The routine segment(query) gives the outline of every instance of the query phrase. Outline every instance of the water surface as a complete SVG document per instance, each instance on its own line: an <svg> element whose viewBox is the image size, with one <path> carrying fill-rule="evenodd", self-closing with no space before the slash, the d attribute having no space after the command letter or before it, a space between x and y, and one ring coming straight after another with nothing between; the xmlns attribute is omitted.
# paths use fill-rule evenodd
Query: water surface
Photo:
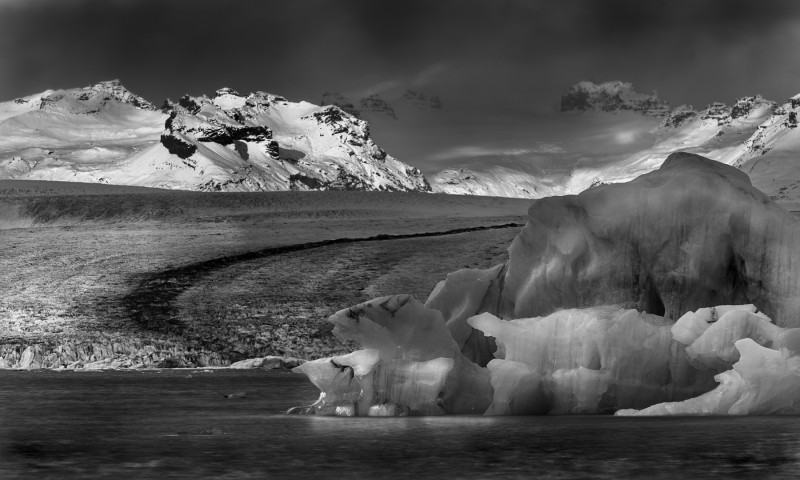
<svg viewBox="0 0 800 480"><path fill-rule="evenodd" d="M363 478L367 479L418 478L796 478L800 473L800 417L693 418L624 418L597 416L544 417L491 417L467 416L394 418L343 418L288 416L280 414L285 408L315 400L318 391L302 376L282 371L166 370L158 371L74 372L28 372L0 371L0 478Z"/></svg>

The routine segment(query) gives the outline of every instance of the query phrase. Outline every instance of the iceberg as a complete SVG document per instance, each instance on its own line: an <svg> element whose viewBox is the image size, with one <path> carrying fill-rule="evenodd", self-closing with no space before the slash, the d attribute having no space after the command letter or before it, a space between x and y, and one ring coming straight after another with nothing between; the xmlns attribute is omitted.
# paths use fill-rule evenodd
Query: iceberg
<svg viewBox="0 0 800 480"><path fill-rule="evenodd" d="M800 276L792 273L800 261L800 229L793 217L751 186L745 173L696 155L681 153L671 155L660 169L625 184L596 186L576 196L552 197L533 201L528 222L510 246L508 262L489 269L464 269L450 274L436 286L424 304L409 295L382 297L340 311L331 317L336 337L360 343L364 350L305 363L293 370L305 374L322 391L316 403L292 411L325 415L392 416L458 414L514 415L519 414L593 414L648 415L800 413L800 352Z"/></svg>
<svg viewBox="0 0 800 480"><path fill-rule="evenodd" d="M292 370L305 374L321 391L320 398L312 405L303 409L303 413L341 415L345 412L354 412L359 415L435 415L449 413L483 414L491 402L490 374L488 370L470 361L463 355L444 322L441 312L427 308L410 295L398 295L376 299L338 312L329 319L335 325L333 333L341 338L359 342L365 349L343 356L320 359L306 363Z"/></svg>

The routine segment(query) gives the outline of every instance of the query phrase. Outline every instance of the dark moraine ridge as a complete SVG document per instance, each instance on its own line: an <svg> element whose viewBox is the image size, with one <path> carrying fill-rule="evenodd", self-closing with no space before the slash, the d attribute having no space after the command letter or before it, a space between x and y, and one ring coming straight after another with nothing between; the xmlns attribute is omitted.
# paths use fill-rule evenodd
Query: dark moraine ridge
<svg viewBox="0 0 800 480"><path fill-rule="evenodd" d="M130 320L140 327L149 330L172 334L179 334L185 331L186 325L177 318L178 309L174 305L174 300L204 276L216 270L222 269L238 263L276 256L288 253L308 250L335 245L443 236L480 231L523 227L522 223L507 223L505 224L462 228L437 232L427 232L407 234L384 234L360 238L344 238L275 247L213 259L146 275L129 294L124 297L121 302Z"/></svg>

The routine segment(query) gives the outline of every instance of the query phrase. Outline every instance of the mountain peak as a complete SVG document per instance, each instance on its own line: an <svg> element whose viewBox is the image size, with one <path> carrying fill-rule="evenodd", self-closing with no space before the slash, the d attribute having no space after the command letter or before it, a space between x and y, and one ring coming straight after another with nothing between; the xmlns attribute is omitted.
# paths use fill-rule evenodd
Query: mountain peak
<svg viewBox="0 0 800 480"><path fill-rule="evenodd" d="M153 104L141 97L135 94L122 85L119 79L113 79L111 80L103 81L84 89L79 89L67 90L70 92L84 90L90 90L98 95L103 97L100 101L104 101L112 98L120 102L132 105L138 108L149 110L157 110ZM87 96L87 92L82 92L79 96L78 100L90 100Z"/></svg>
<svg viewBox="0 0 800 480"><path fill-rule="evenodd" d="M443 108L442 102L439 96L426 94L409 88L400 97L390 96L388 100L378 93L372 93L361 98L356 102L337 92L330 91L323 93L320 105L335 105L351 115L360 118L366 114L376 114L394 119L399 119L398 111L403 111L405 104L410 105L418 109L433 109L438 110Z"/></svg>
<svg viewBox="0 0 800 480"><path fill-rule="evenodd" d="M101 81L94 85L93 88L98 89L109 89L124 88L119 79L110 79L112 80Z"/></svg>
<svg viewBox="0 0 800 480"><path fill-rule="evenodd" d="M408 102L418 106L436 109L442 109L442 104L441 99L435 95L427 95L421 92L415 90L409 89L402 95L402 99Z"/></svg>
<svg viewBox="0 0 800 480"><path fill-rule="evenodd" d="M227 87L224 87L215 91L215 97L226 96L224 95L238 96L236 97L242 96L237 91L231 88Z"/></svg>
<svg viewBox="0 0 800 480"><path fill-rule="evenodd" d="M378 94L373 94L359 100L359 104L360 110L364 112L373 112L385 114L391 118L396 119L398 118L394 109L391 105Z"/></svg>
<svg viewBox="0 0 800 480"><path fill-rule="evenodd" d="M41 109L62 109L70 113L89 114L99 112L110 100L145 110L157 110L153 104L125 88L118 79L114 79L97 83L91 86L60 90L48 90L40 94L27 97L25 101L33 107Z"/></svg>
<svg viewBox="0 0 800 480"><path fill-rule="evenodd" d="M664 116L670 112L669 104L659 98L657 92L649 94L643 94L635 91L632 83L617 80L598 84L588 81L583 81L571 86L561 97L561 112L575 111L586 111L591 110L595 111L612 112L628 110L649 116Z"/></svg>
<svg viewBox="0 0 800 480"><path fill-rule="evenodd" d="M322 106L331 105L335 105L337 106L346 112L356 117L360 117L360 112L356 107L352 100L337 92L326 92L323 93L320 105Z"/></svg>

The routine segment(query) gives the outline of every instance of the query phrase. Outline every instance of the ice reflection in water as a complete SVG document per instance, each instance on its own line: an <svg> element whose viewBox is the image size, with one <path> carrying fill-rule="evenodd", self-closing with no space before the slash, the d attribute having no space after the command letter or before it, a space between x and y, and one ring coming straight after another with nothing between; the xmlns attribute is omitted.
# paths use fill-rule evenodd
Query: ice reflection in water
<svg viewBox="0 0 800 480"><path fill-rule="evenodd" d="M436 476L513 478L520 476L541 476L559 478L714 478L795 478L800 470L800 419L796 417L737 417L629 418L590 416L507 417L446 416L439 417L378 418L292 417L292 431L301 432L308 428L315 440L305 447L320 467L330 460L335 466L339 454L347 455L351 471L368 473L390 478ZM401 471L386 466L402 465Z"/></svg>

